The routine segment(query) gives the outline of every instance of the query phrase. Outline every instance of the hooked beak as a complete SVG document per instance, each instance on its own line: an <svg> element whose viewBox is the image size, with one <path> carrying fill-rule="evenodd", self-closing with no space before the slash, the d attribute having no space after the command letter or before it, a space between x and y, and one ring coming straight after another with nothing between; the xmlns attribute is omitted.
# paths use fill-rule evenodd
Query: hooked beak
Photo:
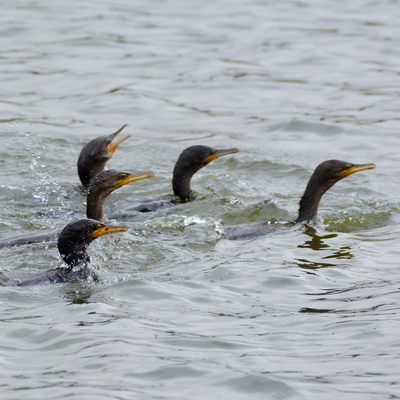
<svg viewBox="0 0 400 400"><path fill-rule="evenodd" d="M129 230L125 227L121 226L102 226L102 227L96 230L92 233L93 238L97 238L104 235L121 232L125 232Z"/></svg>
<svg viewBox="0 0 400 400"><path fill-rule="evenodd" d="M208 163L218 158L226 155L233 154L239 152L239 149L235 148L230 148L232 149L220 150L215 150L213 154L208 157L206 161Z"/></svg>
<svg viewBox="0 0 400 400"><path fill-rule="evenodd" d="M349 168L341 172L340 175L342 178L346 177L354 173L366 170L373 169L376 167L375 164L371 163L367 164L363 164L353 165Z"/></svg>
<svg viewBox="0 0 400 400"><path fill-rule="evenodd" d="M130 175L130 174L124 178L121 179L117 181L117 185L120 187L130 183L136 181L149 178L154 177L154 174L152 173L143 173L145 174Z"/></svg>
<svg viewBox="0 0 400 400"><path fill-rule="evenodd" d="M132 136L130 135L128 135L128 136L115 142L111 142L108 146L107 149L109 154L114 154L115 150L117 149L118 145L130 137ZM117 135L126 127L129 125L127 124L123 125L118 131L111 135L110 134L110 139L111 137L113 141Z"/></svg>

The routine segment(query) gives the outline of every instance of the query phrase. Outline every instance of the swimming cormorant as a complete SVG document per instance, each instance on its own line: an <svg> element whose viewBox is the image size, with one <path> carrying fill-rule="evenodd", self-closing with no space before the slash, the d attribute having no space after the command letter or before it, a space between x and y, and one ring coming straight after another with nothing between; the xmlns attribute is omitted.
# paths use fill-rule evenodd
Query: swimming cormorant
<svg viewBox="0 0 400 400"><path fill-rule="evenodd" d="M87 248L92 241L101 236L114 233L127 231L127 228L122 226L108 226L101 222L91 219L80 219L69 223L61 232L58 239L58 249L61 257L67 266L65 266L44 270L19 270L0 275L0 285L7 286L21 286L44 283L60 283L72 281L78 279L97 279L97 275L89 265L90 259L86 251Z"/></svg>
<svg viewBox="0 0 400 400"><path fill-rule="evenodd" d="M155 211L161 208L168 207L176 204L189 202L194 200L194 195L191 190L190 185L191 179L195 173L212 161L223 156L239 152L238 148L232 148L223 150L201 145L195 145L185 149L180 155L175 165L173 172L172 186L175 198L170 195L154 198L126 199L113 203L110 209L113 212L129 215L130 212L148 212Z"/></svg>
<svg viewBox="0 0 400 400"><path fill-rule="evenodd" d="M103 207L104 201L109 194L120 187L132 182L148 178L153 177L154 173L147 173L135 175L125 172L113 170L106 170L98 174L90 183L87 193L87 208L86 213L86 217L104 222L105 218ZM60 233L61 229L55 230L47 230L31 233L22 234L0 239L0 248L20 246L27 244L55 241Z"/></svg>
<svg viewBox="0 0 400 400"><path fill-rule="evenodd" d="M319 164L310 178L304 193L300 201L299 206L298 217L295 222L286 221L283 226L292 225L311 220L315 218L317 214L319 203L324 193L336 183L342 179L354 173L375 168L375 164L354 164L337 160L328 160ZM273 219L243 225L227 226L225 229L225 237L229 239L247 239L255 237L262 236L275 231L282 226Z"/></svg>

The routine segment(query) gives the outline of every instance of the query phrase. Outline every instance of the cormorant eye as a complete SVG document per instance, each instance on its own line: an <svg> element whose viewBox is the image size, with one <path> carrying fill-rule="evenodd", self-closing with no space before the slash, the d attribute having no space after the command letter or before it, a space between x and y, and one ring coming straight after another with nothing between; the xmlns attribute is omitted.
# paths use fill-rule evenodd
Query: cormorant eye
<svg viewBox="0 0 400 400"><path fill-rule="evenodd" d="M347 165L343 167L343 170L348 170L350 167L350 165Z"/></svg>
<svg viewBox="0 0 400 400"><path fill-rule="evenodd" d="M120 179L123 179L127 177L127 174L121 174L120 177Z"/></svg>
<svg viewBox="0 0 400 400"><path fill-rule="evenodd" d="M210 152L210 155L215 155L216 152L213 150Z"/></svg>

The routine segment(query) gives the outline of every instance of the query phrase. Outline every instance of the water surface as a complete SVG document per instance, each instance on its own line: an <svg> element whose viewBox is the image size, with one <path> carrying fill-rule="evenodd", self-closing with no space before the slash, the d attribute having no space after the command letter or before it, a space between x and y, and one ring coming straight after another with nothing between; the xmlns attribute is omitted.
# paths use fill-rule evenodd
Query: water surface
<svg viewBox="0 0 400 400"><path fill-rule="evenodd" d="M87 399L323 399L399 399L399 283L400 230L399 147L399 95L400 9L397 1L312 2L224 1L202 2L160 1L39 1L10 2L3 5L0 20L0 78L2 85L0 121L0 178L1 237L63 226L73 217L65 213L56 219L44 210L85 211L85 202L70 189L79 185L75 164L82 146L95 137L112 133L127 122L130 138L120 146L107 167L136 173L152 171L157 177L127 185L110 196L109 203L125 197L171 194L171 173L179 153L193 143L221 148L238 147L241 153L218 159L200 171L193 180L197 201L122 221L131 232L98 239L91 247L93 263L101 268L101 281L17 288L4 286L0 291L1 309L0 385L3 399L66 399L72 396ZM334 186L323 198L316 223L245 241L229 241L223 238L224 226L277 218L296 219L299 198L313 169L322 161L334 158L356 163L375 162L377 169L353 175ZM1 250L1 272L61 265L54 243Z"/></svg>

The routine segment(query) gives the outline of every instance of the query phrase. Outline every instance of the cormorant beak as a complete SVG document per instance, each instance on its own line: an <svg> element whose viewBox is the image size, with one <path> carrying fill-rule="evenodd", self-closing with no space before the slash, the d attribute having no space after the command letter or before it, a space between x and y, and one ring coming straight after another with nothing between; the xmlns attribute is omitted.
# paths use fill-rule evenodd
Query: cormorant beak
<svg viewBox="0 0 400 400"><path fill-rule="evenodd" d="M103 226L99 228L92 232L92 236L96 238L97 238L104 235L121 232L125 232L129 230L125 227L121 226Z"/></svg>
<svg viewBox="0 0 400 400"><path fill-rule="evenodd" d="M136 181L149 178L154 177L154 174L152 173L143 173L145 174L141 174L133 175L129 174L125 177L117 181L117 185L120 187L130 183Z"/></svg>
<svg viewBox="0 0 400 400"><path fill-rule="evenodd" d="M348 176L354 173L366 170L373 169L376 167L375 164L371 163L367 164L362 164L354 165L350 165L348 169L343 170L340 174L341 177L343 178Z"/></svg>
<svg viewBox="0 0 400 400"><path fill-rule="evenodd" d="M120 143L121 143L130 137L132 136L130 135L128 135L128 136L115 142L111 142L107 147L108 153L112 155L115 151ZM112 139L113 140L124 128L128 126L128 124L123 125L118 131L111 135L110 136Z"/></svg>
<svg viewBox="0 0 400 400"><path fill-rule="evenodd" d="M207 164L208 163L220 157L231 154L239 152L239 149L235 148L230 148L232 149L220 150L214 150L214 154L211 154L206 160Z"/></svg>

